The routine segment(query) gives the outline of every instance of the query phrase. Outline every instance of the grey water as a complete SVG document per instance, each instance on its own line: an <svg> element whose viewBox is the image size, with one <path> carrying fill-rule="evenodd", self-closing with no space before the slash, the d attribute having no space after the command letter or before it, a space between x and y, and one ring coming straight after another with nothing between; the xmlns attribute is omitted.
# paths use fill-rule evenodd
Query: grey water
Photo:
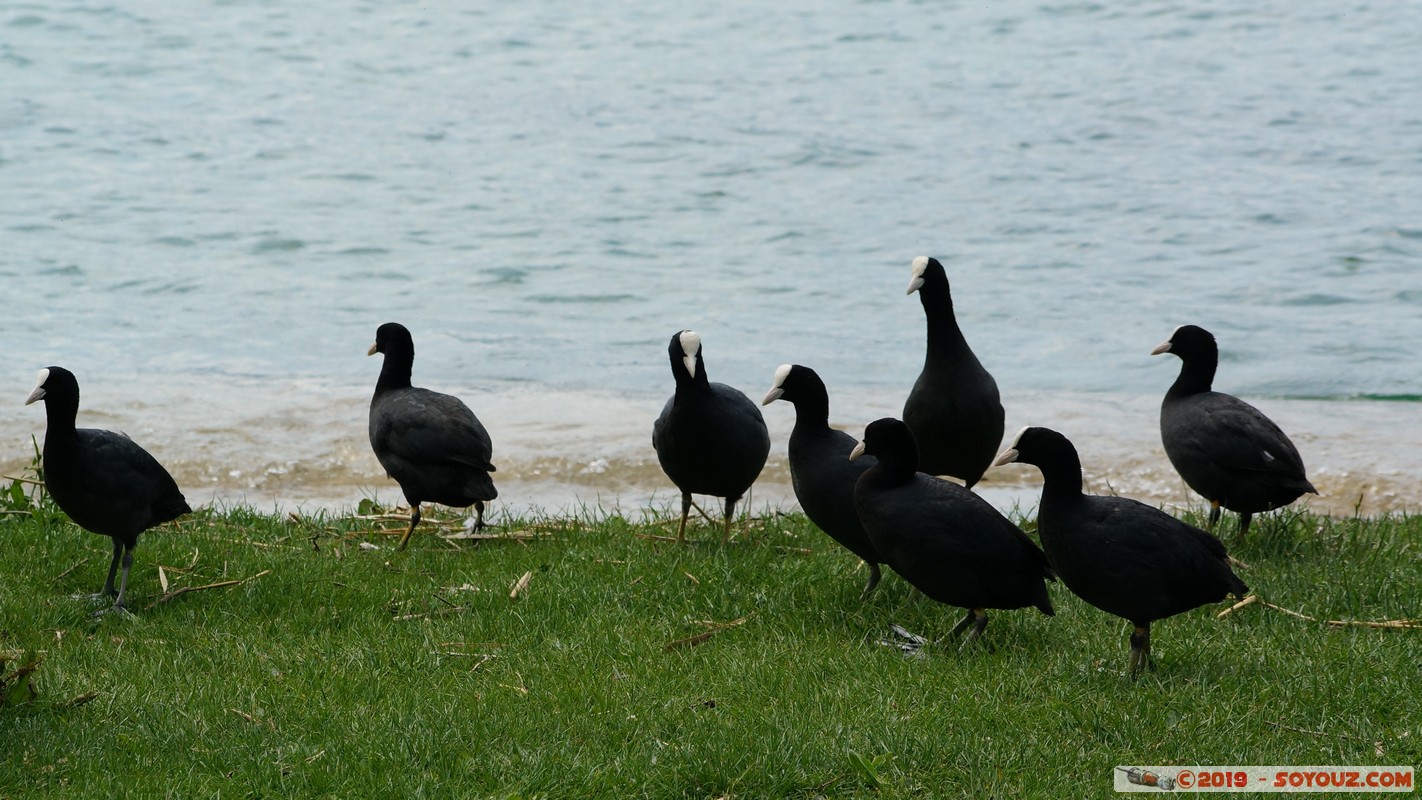
<svg viewBox="0 0 1422 800"><path fill-rule="evenodd" d="M80 425L125 429L172 468L192 500L342 506L366 496L399 499L365 444L365 405L380 364L364 355L379 323L397 319L415 333L415 383L462 396L493 431L502 494L509 507L652 506L673 496L650 451L650 423L672 386L665 344L682 327L702 333L709 375L760 398L781 362L814 366L830 385L832 421L856 433L871 419L897 413L923 359L922 309L904 293L913 257L934 254L947 265L963 330L1004 391L1009 426L1050 424L1078 440L1093 489L1189 503L1159 447L1154 414L1179 362L1146 354L1179 324L1198 323L1217 334L1223 355L1216 387L1251 399L1293 435L1323 493L1315 507L1384 511L1422 506L1422 359L1422 6L1411 2L714 3L285 3L240 0L176 3L0 3L0 449L7 475L28 463L44 414L20 405L38 368L57 363L77 372L83 392ZM781 403L764 409L777 443L758 500L789 504L783 449L793 410ZM1031 503L1035 475L1005 471L984 486L998 501Z"/></svg>

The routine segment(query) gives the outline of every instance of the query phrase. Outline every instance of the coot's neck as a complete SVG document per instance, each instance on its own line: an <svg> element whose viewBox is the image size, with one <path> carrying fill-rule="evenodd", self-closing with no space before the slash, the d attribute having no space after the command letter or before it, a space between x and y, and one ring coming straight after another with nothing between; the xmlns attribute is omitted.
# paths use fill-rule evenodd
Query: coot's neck
<svg viewBox="0 0 1422 800"><path fill-rule="evenodd" d="M414 354L412 345L395 344L389 347L384 354L384 361L376 387L376 394L392 390L407 388L411 387L411 377Z"/></svg>
<svg viewBox="0 0 1422 800"><path fill-rule="evenodd" d="M686 393L699 393L709 391L709 381L701 354L696 355L696 375L692 376L688 374L684 361L680 358L673 355L670 359L673 373L676 383L676 394L680 396Z"/></svg>
<svg viewBox="0 0 1422 800"><path fill-rule="evenodd" d="M1182 397L1210 391L1217 367L1219 353L1215 350L1193 354L1182 358L1182 367L1179 375L1167 394L1167 398Z"/></svg>
<svg viewBox="0 0 1422 800"><path fill-rule="evenodd" d="M956 320L951 294L945 277L935 276L928 279L918 291L927 321L927 346L929 351L953 352L961 349L965 344L965 340Z"/></svg>
<svg viewBox="0 0 1422 800"><path fill-rule="evenodd" d="M1063 449L1052 453L1038 465L1044 477L1043 504L1055 502L1070 502L1080 499L1083 495L1083 483L1081 466L1078 454L1072 446L1068 445Z"/></svg>
<svg viewBox="0 0 1422 800"><path fill-rule="evenodd" d="M878 462L865 473L865 478L880 486L897 486L910 482L917 473L917 453L906 453L891 451L875 454Z"/></svg>
<svg viewBox="0 0 1422 800"><path fill-rule="evenodd" d="M73 397L57 396L49 396L45 398L46 420L46 432L45 447L49 446L51 442L73 441L76 437L76 421L79 399L76 393Z"/></svg>
<svg viewBox="0 0 1422 800"><path fill-rule="evenodd" d="M828 420L828 396L822 385L818 387L811 387L807 390L797 392L797 397L793 402L796 415L792 436L818 433L829 429Z"/></svg>

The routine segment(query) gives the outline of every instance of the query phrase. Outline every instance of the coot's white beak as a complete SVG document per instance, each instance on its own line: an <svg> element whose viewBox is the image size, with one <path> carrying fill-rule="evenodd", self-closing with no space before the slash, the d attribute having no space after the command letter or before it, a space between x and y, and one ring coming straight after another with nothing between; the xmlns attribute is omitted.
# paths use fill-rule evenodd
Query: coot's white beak
<svg viewBox="0 0 1422 800"><path fill-rule="evenodd" d="M794 368L792 364L784 364L778 367L774 375L772 387L767 393L764 398L761 405L767 405L776 400L782 398L785 392L783 385Z"/></svg>
<svg viewBox="0 0 1422 800"><path fill-rule="evenodd" d="M372 343L367 351L367 355L371 356L375 355L378 351L378 343Z"/></svg>
<svg viewBox="0 0 1422 800"><path fill-rule="evenodd" d="M1019 452L1014 448L1008 448L998 455L991 465L997 467L1016 462Z"/></svg>
<svg viewBox="0 0 1422 800"><path fill-rule="evenodd" d="M1158 345L1151 351L1150 355L1154 356L1170 352L1172 347L1172 342L1168 340Z"/></svg>
<svg viewBox="0 0 1422 800"><path fill-rule="evenodd" d="M908 286L906 293L906 295L914 293L922 287L925 281L923 275L915 275Z"/></svg>
<svg viewBox="0 0 1422 800"><path fill-rule="evenodd" d="M697 373L696 360L696 356L694 355L689 355L683 356L683 362L691 378L695 378Z"/></svg>
<svg viewBox="0 0 1422 800"><path fill-rule="evenodd" d="M851 452L848 460L852 461L856 460L865 454L866 446L863 440L859 441Z"/></svg>
<svg viewBox="0 0 1422 800"><path fill-rule="evenodd" d="M29 405L44 398L46 394L44 387L50 373L49 368L45 368L38 371L36 385L28 396L24 404Z"/></svg>

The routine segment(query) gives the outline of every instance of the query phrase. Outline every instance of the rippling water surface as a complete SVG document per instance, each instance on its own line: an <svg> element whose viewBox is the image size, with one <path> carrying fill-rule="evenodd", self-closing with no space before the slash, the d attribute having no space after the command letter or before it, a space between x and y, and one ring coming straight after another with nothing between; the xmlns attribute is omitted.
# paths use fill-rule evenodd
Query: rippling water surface
<svg viewBox="0 0 1422 800"><path fill-rule="evenodd" d="M416 335L416 383L462 395L493 430L502 494L513 506L643 505L672 497L650 448L650 423L672 386L664 345L681 327L702 332L710 375L760 398L780 362L816 366L832 389L832 420L856 432L871 418L896 413L922 362L922 310L903 293L913 256L935 254L948 266L962 326L1005 392L1010 425L1051 424L1078 439L1096 488L1184 502L1157 441L1155 409L1179 362L1145 355L1181 322L1214 330L1224 352L1217 387L1252 399L1292 433L1325 495L1318 508L1380 510L1421 506L1422 176L1422 6L1408 2L848 4L506 4L161 3L0 5L0 326L8 366L0 376L0 464L17 470L44 415L19 406L39 366L69 366L85 390L80 424L126 429L172 467L192 499L342 506L369 494L397 498L365 443L364 406L380 364L363 356L379 322L402 320ZM792 411L782 404L765 409L778 447L756 499L785 502L784 449ZM987 486L1002 502L1032 498L1034 475L1004 472Z"/></svg>

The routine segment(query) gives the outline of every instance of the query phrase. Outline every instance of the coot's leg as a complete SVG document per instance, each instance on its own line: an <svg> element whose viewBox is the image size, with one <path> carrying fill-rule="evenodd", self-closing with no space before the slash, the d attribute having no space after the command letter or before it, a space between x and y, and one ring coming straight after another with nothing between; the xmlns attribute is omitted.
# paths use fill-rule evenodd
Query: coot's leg
<svg viewBox="0 0 1422 800"><path fill-rule="evenodd" d="M113 597L117 597L119 593L115 588L114 581L118 571L123 550L123 543L117 538L113 538L113 553L106 581L101 594L102 596Z"/></svg>
<svg viewBox="0 0 1422 800"><path fill-rule="evenodd" d="M722 545L726 544L729 539L731 524L733 517L735 504L738 498L727 498L725 504L725 510L723 524L723 536Z"/></svg>
<svg viewBox="0 0 1422 800"><path fill-rule="evenodd" d="M861 595L861 601L866 600L875 589L879 583L881 578L881 570L879 564L866 562L870 570L870 574L868 582Z"/></svg>
<svg viewBox="0 0 1422 800"><path fill-rule="evenodd" d="M976 615L972 609L969 609L961 621L950 631L949 638L950 640L955 638L963 632L968 626L974 622Z"/></svg>
<svg viewBox="0 0 1422 800"><path fill-rule="evenodd" d="M688 492L683 492L682 497L682 511L677 534L677 542L680 543L684 542L684 535L688 517L692 502L691 494Z"/></svg>
<svg viewBox="0 0 1422 800"><path fill-rule="evenodd" d="M970 615L974 618L971 630L970 630L960 646L960 651L964 650L974 641L979 637L988 624L988 616L985 609L974 609L970 611Z"/></svg>
<svg viewBox="0 0 1422 800"><path fill-rule="evenodd" d="M1249 528L1252 517L1252 513L1241 513L1239 517L1238 537L1242 542Z"/></svg>
<svg viewBox="0 0 1422 800"><path fill-rule="evenodd" d="M1219 519L1221 514L1221 507L1219 502L1212 500L1208 523L1208 529L1212 531Z"/></svg>
<svg viewBox="0 0 1422 800"><path fill-rule="evenodd" d="M406 546L421 518L419 503L412 503L412 512L409 527L403 536L398 547L399 550L403 550Z"/></svg>
<svg viewBox="0 0 1422 800"><path fill-rule="evenodd" d="M1130 638L1131 650L1128 666L1128 674L1132 679L1136 678L1149 661L1149 622L1142 625L1136 625Z"/></svg>
<svg viewBox="0 0 1422 800"><path fill-rule="evenodd" d="M122 566L119 589L117 596L114 603L114 607L118 609L126 610L125 598L126 586L129 578L133 556L133 546L125 546L123 550L122 561Z"/></svg>

